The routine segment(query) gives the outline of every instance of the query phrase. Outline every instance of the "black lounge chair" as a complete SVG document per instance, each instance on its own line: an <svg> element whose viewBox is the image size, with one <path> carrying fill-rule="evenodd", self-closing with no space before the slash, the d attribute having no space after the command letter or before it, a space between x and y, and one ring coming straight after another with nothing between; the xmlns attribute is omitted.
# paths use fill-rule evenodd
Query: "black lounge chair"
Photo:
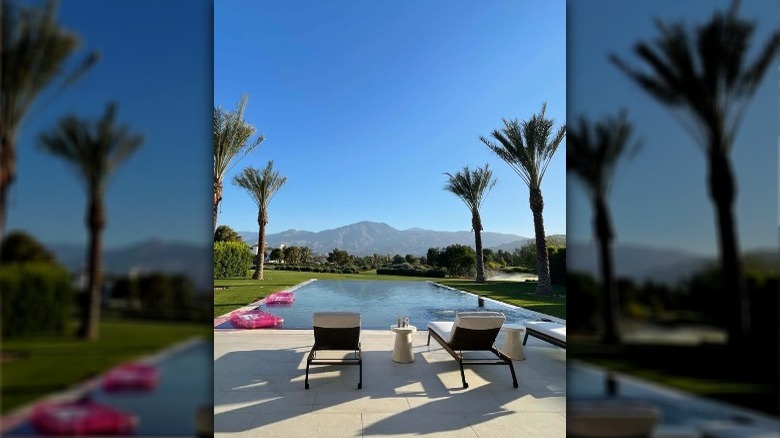
<svg viewBox="0 0 780 438"><path fill-rule="evenodd" d="M511 358L507 356L496 348L495 341L501 327L506 319L501 312L461 312L456 315L456 322L428 322L428 346L432 336L459 364L464 389L468 388L463 367L465 365L508 365L511 372L514 388L519 387ZM498 361L488 358L463 358L463 351L490 351L498 357Z"/></svg>
<svg viewBox="0 0 780 438"><path fill-rule="evenodd" d="M566 326L559 323L548 321L528 321L525 323L526 333L522 344L525 345L529 336L532 336L557 346L566 350Z"/></svg>
<svg viewBox="0 0 780 438"><path fill-rule="evenodd" d="M315 312L313 316L313 326L315 342L308 356L306 368L305 389L309 389L309 365L359 365L359 378L358 389L362 389L362 362L360 342L359 343L361 316L356 312ZM319 350L349 350L354 351L354 357L346 357L342 359L319 359L315 357Z"/></svg>

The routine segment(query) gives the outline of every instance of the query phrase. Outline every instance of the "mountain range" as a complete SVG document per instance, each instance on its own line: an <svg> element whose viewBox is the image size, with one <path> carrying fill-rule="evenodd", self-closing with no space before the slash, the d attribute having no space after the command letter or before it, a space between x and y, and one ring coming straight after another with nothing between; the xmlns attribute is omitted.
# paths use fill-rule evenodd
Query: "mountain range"
<svg viewBox="0 0 780 438"><path fill-rule="evenodd" d="M153 239L118 248L103 249L103 268L105 272L117 275L126 275L132 272L146 273L158 271L174 274L186 274L200 287L210 288L213 283L213 253L211 245L200 246L192 243L168 242L157 239ZM70 272L77 272L86 265L86 252L84 246L75 244L52 244L47 247L54 255L58 262L65 266Z"/></svg>
<svg viewBox="0 0 780 438"><path fill-rule="evenodd" d="M332 229L316 232L295 230L291 229L280 233L266 235L266 247L277 247L282 244L286 246L308 246L316 254L325 254L337 248L358 256L365 256L375 254L411 254L419 256L425 255L430 247L443 248L452 244L460 244L474 246L474 234L470 231L459 231L453 232L428 230L420 228L413 228L405 230L398 230L384 223L364 221ZM483 248L511 250L528 242L531 238L510 234L482 232ZM258 232L243 231L237 233L248 243L253 244L258 241Z"/></svg>

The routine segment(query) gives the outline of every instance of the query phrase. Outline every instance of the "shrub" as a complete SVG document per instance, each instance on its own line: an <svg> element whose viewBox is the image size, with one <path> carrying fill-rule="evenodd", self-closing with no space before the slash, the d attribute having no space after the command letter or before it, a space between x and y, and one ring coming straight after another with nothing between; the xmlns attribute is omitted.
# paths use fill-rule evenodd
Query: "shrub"
<svg viewBox="0 0 780 438"><path fill-rule="evenodd" d="M247 277L250 268L252 264L252 254L249 246L242 242L214 242L214 279L221 279L235 277Z"/></svg>
<svg viewBox="0 0 780 438"><path fill-rule="evenodd" d="M446 272L442 269L430 269L420 268L416 269L394 268L380 268L375 272L379 275L396 275L405 276L422 277L445 278Z"/></svg>
<svg viewBox="0 0 780 438"><path fill-rule="evenodd" d="M0 290L2 290L1 324L3 336L7 338L30 334L65 334L66 324L71 315L74 295L68 272L61 268L48 263L29 263L0 266Z"/></svg>
<svg viewBox="0 0 780 438"><path fill-rule="evenodd" d="M551 283L561 285L566 285L566 247L548 247L548 256L549 262Z"/></svg>

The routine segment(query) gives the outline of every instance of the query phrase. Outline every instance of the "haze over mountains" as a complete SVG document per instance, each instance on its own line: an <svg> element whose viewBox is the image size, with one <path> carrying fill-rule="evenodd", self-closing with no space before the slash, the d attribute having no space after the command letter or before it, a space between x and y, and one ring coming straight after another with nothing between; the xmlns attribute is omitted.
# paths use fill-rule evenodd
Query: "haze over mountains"
<svg viewBox="0 0 780 438"><path fill-rule="evenodd" d="M210 288L213 283L213 249L210 245L202 246L190 243L168 242L158 239L155 239L136 243L125 247L103 249L103 271L118 275L127 275L132 272L142 273L150 273L156 271L188 275L199 287ZM48 247L58 261L71 272L75 272L83 268L86 264L86 251L84 246L73 244L53 244Z"/></svg>
<svg viewBox="0 0 780 438"><path fill-rule="evenodd" d="M398 230L384 223L363 221L337 228L317 232L290 230L266 236L266 246L273 248L283 244L287 246L308 246L315 253L326 254L336 248L345 250L354 255L365 256L375 254L411 254L419 256L425 255L430 247L445 247L452 244L460 244L474 246L474 234L470 231L447 232L414 228L406 230ZM528 242L532 238L511 234L506 234L483 231L482 236L484 248L511 250ZM248 243L253 244L258 241L258 232L237 232Z"/></svg>

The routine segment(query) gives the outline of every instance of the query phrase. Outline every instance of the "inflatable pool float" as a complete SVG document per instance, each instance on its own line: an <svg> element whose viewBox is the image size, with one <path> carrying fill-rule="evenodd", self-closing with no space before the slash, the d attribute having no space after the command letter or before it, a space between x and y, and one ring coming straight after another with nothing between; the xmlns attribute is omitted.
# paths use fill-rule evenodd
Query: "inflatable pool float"
<svg viewBox="0 0 780 438"><path fill-rule="evenodd" d="M284 291L274 293L270 294L265 300L265 305L290 305L294 302L295 298L294 292Z"/></svg>
<svg viewBox="0 0 780 438"><path fill-rule="evenodd" d="M157 384L159 376L159 371L155 365L139 363L131 363L118 366L107 373L103 379L102 385L104 390L108 392L113 392L125 390L137 390L150 391L154 390Z"/></svg>
<svg viewBox="0 0 780 438"><path fill-rule="evenodd" d="M267 312L258 309L244 312L234 312L230 317L231 324L237 328L251 329L264 328L271 328L279 326L284 322L283 318L277 316Z"/></svg>
<svg viewBox="0 0 780 438"><path fill-rule="evenodd" d="M135 417L127 413L88 400L42 404L35 407L31 415L31 423L41 434L74 436L97 435L129 435L133 433L137 422Z"/></svg>

